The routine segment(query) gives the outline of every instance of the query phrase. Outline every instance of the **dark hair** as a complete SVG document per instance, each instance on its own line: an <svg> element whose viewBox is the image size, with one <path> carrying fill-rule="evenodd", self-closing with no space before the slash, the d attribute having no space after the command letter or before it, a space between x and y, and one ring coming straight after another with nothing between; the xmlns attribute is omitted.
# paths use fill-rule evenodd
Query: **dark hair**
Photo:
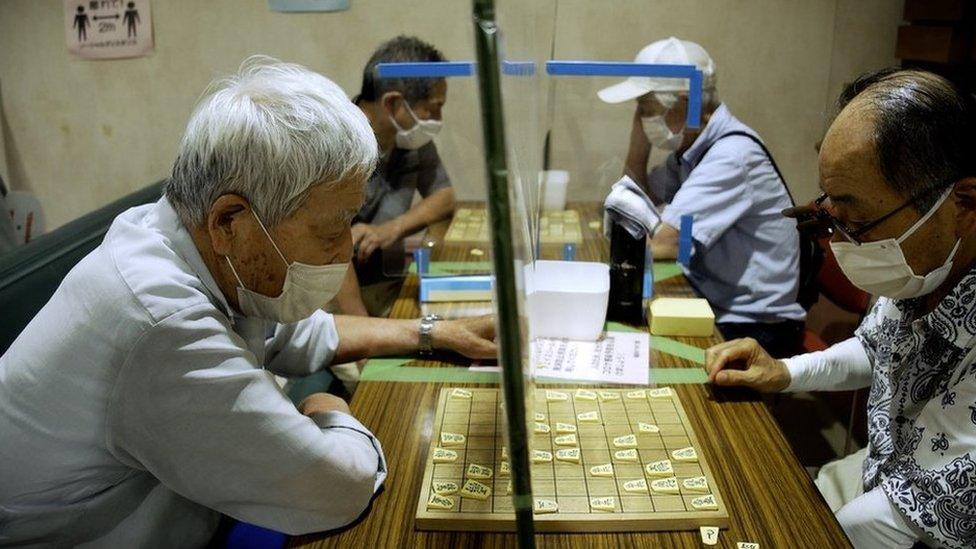
<svg viewBox="0 0 976 549"><path fill-rule="evenodd" d="M363 71L363 79L360 93L355 100L376 101L389 91L397 91L402 93L408 103L413 103L428 98L434 86L441 78L407 78L403 79L379 78L376 73L376 65L380 63L399 62L441 62L446 60L442 53L430 44L414 37L400 35L380 45L370 58Z"/></svg>
<svg viewBox="0 0 976 549"><path fill-rule="evenodd" d="M839 98L839 107L843 109L856 98L868 108L875 124L874 133L875 147L882 175L892 188L907 198L919 197L914 207L921 212L929 210L941 196L936 188L944 188L964 177L976 175L973 162L975 137L973 98L942 77L926 71L889 68L863 75L846 85Z"/></svg>

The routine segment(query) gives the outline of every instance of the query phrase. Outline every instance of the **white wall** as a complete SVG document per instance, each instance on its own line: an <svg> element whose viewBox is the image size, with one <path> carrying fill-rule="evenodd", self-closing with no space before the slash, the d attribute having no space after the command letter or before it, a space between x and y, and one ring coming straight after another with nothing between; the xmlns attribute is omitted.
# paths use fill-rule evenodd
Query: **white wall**
<svg viewBox="0 0 976 549"><path fill-rule="evenodd" d="M0 5L0 142L5 150L7 172L14 187L33 190L45 204L50 229L166 175L187 117L211 78L234 70L244 57L259 52L306 65L329 76L352 95L358 91L363 63L380 42L402 32L434 42L450 59L474 58L469 0L351 0L352 10L333 14L282 14L270 12L264 0L152 0L157 51L143 59L87 62L69 57L64 43L62 2L51 0L1 0ZM556 30L556 59L629 60L645 43L672 34L700 42L717 60L720 94L736 115L764 135L800 200L813 197L816 186L815 144L822 135L840 86L859 72L892 64L902 0L559 0ZM552 165L573 170L573 199L599 199L623 159L632 111L629 107L604 105L595 99L595 90L613 81L557 81ZM477 91L472 79L451 80L441 150L461 198L483 196Z"/></svg>

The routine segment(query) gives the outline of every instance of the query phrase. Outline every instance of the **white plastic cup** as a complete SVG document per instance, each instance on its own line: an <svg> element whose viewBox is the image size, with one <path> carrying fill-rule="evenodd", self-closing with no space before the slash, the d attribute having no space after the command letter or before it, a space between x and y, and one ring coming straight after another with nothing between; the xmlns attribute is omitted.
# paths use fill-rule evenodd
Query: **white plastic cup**
<svg viewBox="0 0 976 549"><path fill-rule="evenodd" d="M602 333L606 320L609 292L609 266L604 263L591 262L539 260L525 268L525 280L528 305L530 332L531 338L561 338L583 341L596 341Z"/></svg>
<svg viewBox="0 0 976 549"><path fill-rule="evenodd" d="M547 170L542 172L542 207L543 211L560 211L565 210L567 198L567 190L570 178L568 170Z"/></svg>

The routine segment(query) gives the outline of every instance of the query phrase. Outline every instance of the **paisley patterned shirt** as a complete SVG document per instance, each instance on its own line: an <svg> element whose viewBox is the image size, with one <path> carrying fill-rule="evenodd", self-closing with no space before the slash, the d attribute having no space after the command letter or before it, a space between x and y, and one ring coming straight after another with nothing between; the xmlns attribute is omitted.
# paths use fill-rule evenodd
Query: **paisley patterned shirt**
<svg viewBox="0 0 976 549"><path fill-rule="evenodd" d="M890 500L911 523L938 545L955 548L976 546L976 384L976 274L974 268L932 312L923 316L921 299L895 300L880 298L856 333L871 361L873 374L868 406L869 444L863 475L865 492L880 486Z"/></svg>

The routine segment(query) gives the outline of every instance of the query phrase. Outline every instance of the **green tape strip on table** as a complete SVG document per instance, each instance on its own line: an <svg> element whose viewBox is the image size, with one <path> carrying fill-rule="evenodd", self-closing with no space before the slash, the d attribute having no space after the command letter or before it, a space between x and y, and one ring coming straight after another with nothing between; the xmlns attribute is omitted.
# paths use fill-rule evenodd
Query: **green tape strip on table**
<svg viewBox="0 0 976 549"><path fill-rule="evenodd" d="M652 267L653 279L656 282L668 279L683 274L680 264L668 262L654 262Z"/></svg>
<svg viewBox="0 0 976 549"><path fill-rule="evenodd" d="M455 366L447 367L420 367L404 366L415 359L406 357L393 359L374 359L367 361L361 375L361 381L384 382L447 383L476 383L499 384L499 372L473 371L466 367ZM657 384L701 384L707 382L707 376L703 368L649 368L650 382ZM537 384L560 385L590 385L592 381L571 380L551 378L538 378Z"/></svg>
<svg viewBox="0 0 976 549"><path fill-rule="evenodd" d="M429 263L427 275L434 276L447 276L469 274L482 274L491 272L491 266L490 262L484 261L475 261L471 262L457 261L433 261ZM414 262L409 265L408 272L411 274L417 274L417 264Z"/></svg>

